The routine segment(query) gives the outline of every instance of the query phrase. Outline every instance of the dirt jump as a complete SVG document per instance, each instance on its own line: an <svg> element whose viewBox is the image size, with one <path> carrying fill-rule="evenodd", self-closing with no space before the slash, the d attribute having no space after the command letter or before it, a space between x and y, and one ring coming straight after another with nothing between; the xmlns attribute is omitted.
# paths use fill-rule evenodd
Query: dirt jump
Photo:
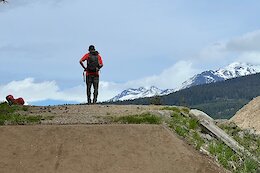
<svg viewBox="0 0 260 173"><path fill-rule="evenodd" d="M127 173L131 172L140 173L157 173L161 172L190 173L213 173L226 172L224 169L217 165L214 161L187 144L179 137L163 125L154 125L142 124L138 125L122 124L90 124L87 122L78 124L74 122L61 125L56 121L62 118L67 117L66 121L74 119L87 120L89 117L92 122L89 114L81 111L87 111L91 106L79 105L80 106L62 107L56 107L52 108L51 112L48 111L44 112L45 108L41 108L37 107L32 110L32 114L38 113L53 113L57 118L53 120L52 125L35 125L13 126L0 126L0 137L1 141L0 154L0 172L17 173L42 173L47 172L70 173L94 173L98 172L115 173ZM146 107L111 107L107 109L100 107L98 115L100 116L118 112L129 112L137 110L153 109ZM79 118L73 113L73 117L68 118L66 114L58 114L58 111L76 112L83 117Z"/></svg>

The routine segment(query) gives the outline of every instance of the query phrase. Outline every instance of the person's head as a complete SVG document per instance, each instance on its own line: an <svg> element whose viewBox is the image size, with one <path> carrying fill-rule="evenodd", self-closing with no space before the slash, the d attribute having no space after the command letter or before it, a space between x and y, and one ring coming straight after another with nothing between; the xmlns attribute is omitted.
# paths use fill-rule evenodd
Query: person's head
<svg viewBox="0 0 260 173"><path fill-rule="evenodd" d="M90 51L88 52L95 52L95 48L94 45L90 45L88 50Z"/></svg>

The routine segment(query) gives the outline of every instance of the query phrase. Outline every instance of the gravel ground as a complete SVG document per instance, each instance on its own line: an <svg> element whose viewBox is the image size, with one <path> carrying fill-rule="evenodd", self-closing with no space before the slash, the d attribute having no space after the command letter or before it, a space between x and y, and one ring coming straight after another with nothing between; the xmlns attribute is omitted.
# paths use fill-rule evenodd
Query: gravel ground
<svg viewBox="0 0 260 173"><path fill-rule="evenodd" d="M110 122L110 117L116 117L130 115L140 114L148 112L155 114L166 116L170 117L170 111L160 109L164 106L160 106L130 105L87 105L66 105L64 106L52 106L38 107L40 106L34 107L29 107L29 109L26 113L26 115L40 115L44 117L54 117L50 120L46 120L42 121L42 124L105 124Z"/></svg>

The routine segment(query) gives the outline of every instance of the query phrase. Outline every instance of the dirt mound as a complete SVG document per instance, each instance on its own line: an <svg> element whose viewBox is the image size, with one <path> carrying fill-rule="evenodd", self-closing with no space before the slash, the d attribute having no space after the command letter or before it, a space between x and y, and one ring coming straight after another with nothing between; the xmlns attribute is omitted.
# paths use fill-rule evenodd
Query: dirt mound
<svg viewBox="0 0 260 173"><path fill-rule="evenodd" d="M1 141L0 154L0 172L16 173L23 172L30 173L39 172L60 172L64 173L75 172L104 172L108 173L125 172L138 172L142 173L149 172L174 172L178 173L189 172L210 173L225 172L220 168L210 159L202 155L177 137L162 125L117 125L45 125L23 126L4 126L0 127L0 137Z"/></svg>
<svg viewBox="0 0 260 173"><path fill-rule="evenodd" d="M245 129L254 129L258 135L259 133L260 135L260 96L258 96L251 101L237 112L234 117L233 116L230 120L236 123L240 128Z"/></svg>
<svg viewBox="0 0 260 173"><path fill-rule="evenodd" d="M68 105L66 106L49 106L39 107L41 106L28 107L28 111L24 114L33 116L36 115L46 117L54 117L49 120L43 121L42 124L95 124L108 123L108 117L117 117L131 115L140 114L148 112L153 112L158 113L162 111L163 106L145 105ZM169 115L170 117L170 111L168 111ZM164 110L163 112L168 112Z"/></svg>

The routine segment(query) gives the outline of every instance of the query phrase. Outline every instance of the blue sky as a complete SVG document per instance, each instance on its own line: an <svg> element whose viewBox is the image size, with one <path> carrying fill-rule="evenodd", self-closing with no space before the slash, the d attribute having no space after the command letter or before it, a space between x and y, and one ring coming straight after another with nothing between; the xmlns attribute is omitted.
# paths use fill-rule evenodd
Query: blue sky
<svg viewBox="0 0 260 173"><path fill-rule="evenodd" d="M235 61L239 61L260 64L260 13L260 2L256 0L245 1L225 0L214 1L204 0L193 1L189 0L137 0L127 1L113 0L109 1L101 0L92 1L86 0L77 0L73 1L65 0L9 0L8 4L0 4L0 100L4 100L6 95L12 94L16 97L24 97L29 104L37 103L50 102L49 100L56 100L60 103L82 102L86 101L85 88L82 77L82 69L78 61L87 51L89 45L93 43L102 56L104 63L104 67L101 72L99 101L107 100L127 88L132 87L136 88L142 86L148 87L154 85L160 88L175 88L190 77L199 72L210 69L217 69Z"/></svg>

